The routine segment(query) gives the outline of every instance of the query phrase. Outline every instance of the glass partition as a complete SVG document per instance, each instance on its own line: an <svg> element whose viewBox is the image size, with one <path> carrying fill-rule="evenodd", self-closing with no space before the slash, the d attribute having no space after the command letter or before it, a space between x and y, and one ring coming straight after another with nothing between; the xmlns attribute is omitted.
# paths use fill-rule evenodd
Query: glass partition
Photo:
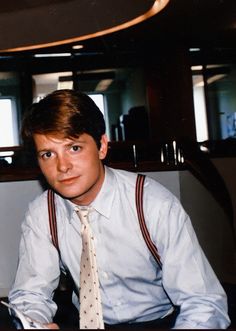
<svg viewBox="0 0 236 331"><path fill-rule="evenodd" d="M235 92L236 86L236 65L233 63L210 63L205 65L192 67L194 107L197 133L197 141L209 147L209 152L216 152L222 155L235 155L236 137L236 96Z"/></svg>

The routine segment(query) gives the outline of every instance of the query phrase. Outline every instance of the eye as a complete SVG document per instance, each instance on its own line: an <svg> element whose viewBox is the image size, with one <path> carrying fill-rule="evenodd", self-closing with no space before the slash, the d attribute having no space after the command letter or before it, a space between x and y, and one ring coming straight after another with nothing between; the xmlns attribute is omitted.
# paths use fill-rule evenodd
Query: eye
<svg viewBox="0 0 236 331"><path fill-rule="evenodd" d="M74 145L71 147L72 151L76 152L81 150L81 147L77 145Z"/></svg>
<svg viewBox="0 0 236 331"><path fill-rule="evenodd" d="M41 153L39 156L43 159L47 159L51 157L52 156L52 152L48 151L47 152Z"/></svg>

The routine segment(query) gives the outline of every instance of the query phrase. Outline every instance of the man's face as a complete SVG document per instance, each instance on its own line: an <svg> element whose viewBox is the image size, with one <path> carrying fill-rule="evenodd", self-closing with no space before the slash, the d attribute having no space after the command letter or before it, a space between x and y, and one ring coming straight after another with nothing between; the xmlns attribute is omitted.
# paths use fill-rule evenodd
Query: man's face
<svg viewBox="0 0 236 331"><path fill-rule="evenodd" d="M87 205L93 201L100 189L104 179L104 169L101 160L105 158L107 151L107 139L106 135L103 135L101 141L101 147L99 151L93 138L87 134L83 134L78 138L73 139L63 138L58 135L53 135L35 134L34 137L39 165L43 174L50 185L52 187L60 194L64 197L69 199L75 203L82 205Z"/></svg>

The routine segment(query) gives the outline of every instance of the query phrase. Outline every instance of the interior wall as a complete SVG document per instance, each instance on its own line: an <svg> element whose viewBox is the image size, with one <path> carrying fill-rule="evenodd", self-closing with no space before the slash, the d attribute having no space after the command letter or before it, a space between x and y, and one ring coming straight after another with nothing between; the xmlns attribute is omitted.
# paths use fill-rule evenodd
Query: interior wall
<svg viewBox="0 0 236 331"><path fill-rule="evenodd" d="M233 208L233 212L234 218L233 220L234 224L234 229L235 235L236 237L236 179L235 175L236 163L236 158L234 157L229 157L225 158L212 158L211 160L220 174L224 180L226 186L230 195Z"/></svg>
<svg viewBox="0 0 236 331"><path fill-rule="evenodd" d="M208 190L188 171L182 171L180 174L180 189L181 201L185 209L189 215L201 245L216 274L222 282L236 283L236 254L233 234L233 230L228 219L220 205L216 201Z"/></svg>
<svg viewBox="0 0 236 331"><path fill-rule="evenodd" d="M39 181L19 181L15 182L0 182L0 208L1 212L0 223L0 291L0 297L3 297L7 295L14 279L17 266L21 226L27 206L32 199L42 192L42 188Z"/></svg>

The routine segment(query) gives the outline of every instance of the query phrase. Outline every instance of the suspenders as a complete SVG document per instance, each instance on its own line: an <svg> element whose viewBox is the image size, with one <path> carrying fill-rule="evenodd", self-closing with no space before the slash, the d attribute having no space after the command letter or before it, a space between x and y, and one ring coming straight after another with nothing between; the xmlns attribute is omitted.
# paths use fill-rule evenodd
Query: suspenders
<svg viewBox="0 0 236 331"><path fill-rule="evenodd" d="M139 174L137 175L136 186L135 196L136 198L136 205L139 222L141 231L146 244L157 263L162 270L162 265L158 251L156 246L152 241L148 230L146 224L143 209L143 189L144 185L145 175Z"/></svg>
<svg viewBox="0 0 236 331"><path fill-rule="evenodd" d="M58 242L57 226L56 217L55 203L54 198L54 194L53 190L50 189L49 188L47 197L48 201L48 209L49 221L50 231L52 239L52 241L54 245L57 249L60 254Z"/></svg>
<svg viewBox="0 0 236 331"><path fill-rule="evenodd" d="M162 265L158 251L156 245L152 241L148 230L146 224L143 209L143 190L145 178L145 175L139 174L137 176L136 183L135 196L137 213L140 227L143 237L148 248L158 265L160 269L162 269ZM54 196L54 192L49 188L47 197L48 199L48 209L50 230L53 244L56 248L60 258L60 252L58 242L57 226L56 217L55 205ZM70 274L69 270L66 270L67 280L67 285L70 291L74 291L77 293L76 287L74 284L73 278ZM173 323L179 312L179 307L175 306L169 296L166 292L164 288L163 288L169 300L173 307L173 314L171 315L173 319Z"/></svg>
<svg viewBox="0 0 236 331"><path fill-rule="evenodd" d="M143 190L145 175L139 174L137 176L135 193L137 213L141 231L146 244L150 251L160 268L162 268L162 266L158 252L157 248L151 239L145 221L143 209ZM56 215L54 199L54 193L50 188L48 191L48 206L49 222L52 241L54 245L57 249L59 254L60 254L58 242L57 228Z"/></svg>

